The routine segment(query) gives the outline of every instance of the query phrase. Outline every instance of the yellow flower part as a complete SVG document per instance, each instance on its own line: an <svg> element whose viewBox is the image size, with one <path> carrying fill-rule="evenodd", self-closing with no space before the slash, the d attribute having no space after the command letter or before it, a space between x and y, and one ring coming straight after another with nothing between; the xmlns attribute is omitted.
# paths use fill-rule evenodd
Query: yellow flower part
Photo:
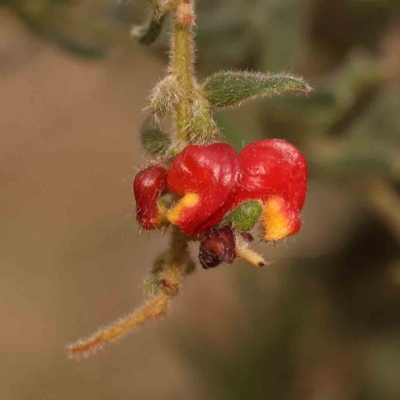
<svg viewBox="0 0 400 400"><path fill-rule="evenodd" d="M161 199L160 198L157 202L157 206L158 214L155 224L160 227L168 222L167 218L166 217L167 209L163 203Z"/></svg>
<svg viewBox="0 0 400 400"><path fill-rule="evenodd" d="M198 205L200 201L200 197L197 193L189 192L182 197L182 199L178 201L176 205L167 212L167 218L171 223L175 225L179 225L181 218L186 210L190 209Z"/></svg>
<svg viewBox="0 0 400 400"><path fill-rule="evenodd" d="M278 197L272 197L265 202L263 210L263 219L262 223L265 230L265 239L269 241L274 241L279 240L288 236L293 233L293 227L287 211L286 205L284 200Z"/></svg>

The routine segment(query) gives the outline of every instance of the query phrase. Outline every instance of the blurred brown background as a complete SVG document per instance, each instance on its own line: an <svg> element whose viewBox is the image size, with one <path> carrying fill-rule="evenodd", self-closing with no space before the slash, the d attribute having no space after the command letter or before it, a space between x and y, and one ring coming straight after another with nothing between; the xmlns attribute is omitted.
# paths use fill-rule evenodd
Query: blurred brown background
<svg viewBox="0 0 400 400"><path fill-rule="evenodd" d="M45 0L1 0L0 5L0 252L1 258L0 399L195 399L398 400L400 396L400 16L398 0L282 1L254 0L198 1L198 67L200 78L220 69L290 70L305 76L316 90L309 98L284 98L258 101L233 112L217 114L227 140L238 148L258 137L283 137L296 143L306 154L310 164L310 189L303 215L304 226L300 234L275 247L259 245L266 257L276 262L259 271L241 263L206 271L199 269L187 280L168 317L79 363L66 359L65 345L130 311L142 301L141 283L159 250L166 245L166 238L156 234L140 234L134 219L131 182L137 168L146 163L137 135L149 91L165 72L168 28L153 48L143 48L129 40L130 25L143 19L143 10L136 2Z"/></svg>

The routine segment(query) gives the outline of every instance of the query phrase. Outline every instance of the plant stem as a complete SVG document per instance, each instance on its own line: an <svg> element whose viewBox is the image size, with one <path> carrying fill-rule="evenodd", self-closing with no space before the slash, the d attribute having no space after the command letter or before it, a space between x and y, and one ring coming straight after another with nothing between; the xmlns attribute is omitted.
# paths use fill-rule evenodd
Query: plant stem
<svg viewBox="0 0 400 400"><path fill-rule="evenodd" d="M183 94L175 109L175 116L176 132L177 138L189 144L190 140L188 129L191 120L190 113L190 98L193 92L194 87L193 74L193 62L194 44L193 40L192 27L194 19L193 10L193 0L180 0L177 5L174 11L172 45L172 49L170 63L170 72L175 76Z"/></svg>
<svg viewBox="0 0 400 400"><path fill-rule="evenodd" d="M174 227L171 236L171 243L166 265L164 269L164 284L163 291L172 294L173 297L180 291L181 283L186 271L187 266L189 261L188 240L187 236L181 232L178 228Z"/></svg>
<svg viewBox="0 0 400 400"><path fill-rule="evenodd" d="M140 326L146 322L161 317L167 313L172 299L179 293L181 286L181 282L185 274L189 260L188 243L187 238L175 227L172 233L171 244L163 276L163 284L158 293L148 302L136 311L105 328L100 330L85 340L81 340L68 346L68 352L71 357L76 357L93 353L96 349L129 333L135 328Z"/></svg>
<svg viewBox="0 0 400 400"><path fill-rule="evenodd" d="M169 308L172 299L179 293L182 280L186 273L189 262L188 237L175 226L172 230L170 247L160 276L161 280L157 294L141 307L129 315L98 331L88 338L72 344L67 349L70 356L75 357L92 353L104 344L117 339L129 333L135 328L148 321L156 319L166 314ZM193 43L192 28L194 21L193 0L171 0L168 4L174 14L172 49L169 69L171 74L175 76L182 94L175 108L176 138L186 143L190 143L189 127L191 122L191 106L195 92L195 85L193 75ZM149 4L158 5L155 1L151 0Z"/></svg>

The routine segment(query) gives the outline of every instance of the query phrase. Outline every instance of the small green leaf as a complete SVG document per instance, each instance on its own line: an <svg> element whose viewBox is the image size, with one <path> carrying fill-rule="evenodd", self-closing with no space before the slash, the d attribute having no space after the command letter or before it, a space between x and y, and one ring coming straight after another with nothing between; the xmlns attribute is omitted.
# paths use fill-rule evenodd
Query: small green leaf
<svg viewBox="0 0 400 400"><path fill-rule="evenodd" d="M228 71L217 73L208 78L203 86L203 95L209 100L212 105L219 107L239 106L242 101L258 97L269 97L275 95L281 95L285 93L301 93L305 94L309 93L312 89L302 78L293 76L289 74L272 74L254 73L243 71L233 72Z"/></svg>
<svg viewBox="0 0 400 400"><path fill-rule="evenodd" d="M224 218L219 225L222 226L228 225L229 223L233 223L234 228L238 230L245 231L252 229L254 225L258 222L262 212L262 205L257 201L249 201L242 204L226 216Z"/></svg>
<svg viewBox="0 0 400 400"><path fill-rule="evenodd" d="M141 26L134 26L131 32L132 36L141 44L146 45L150 45L155 42L155 41L159 36L161 32L164 20L164 15L159 18L151 18L148 22Z"/></svg>
<svg viewBox="0 0 400 400"><path fill-rule="evenodd" d="M153 155L160 155L165 154L171 145L171 141L169 137L166 133L162 131L155 121L154 117L150 115L144 122L141 128L140 132L141 138L141 142L146 151Z"/></svg>

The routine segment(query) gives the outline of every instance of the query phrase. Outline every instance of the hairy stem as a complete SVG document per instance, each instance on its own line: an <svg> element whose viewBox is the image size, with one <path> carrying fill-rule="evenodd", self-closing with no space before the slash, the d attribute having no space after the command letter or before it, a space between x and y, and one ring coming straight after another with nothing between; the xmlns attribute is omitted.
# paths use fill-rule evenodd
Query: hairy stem
<svg viewBox="0 0 400 400"><path fill-rule="evenodd" d="M98 348L107 343L115 340L129 333L135 328L140 326L146 322L159 318L166 314L169 308L171 301L179 292L189 259L188 250L188 242L184 235L175 228L172 233L171 245L163 275L163 284L158 293L148 302L131 314L117 321L109 326L98 331L87 339L81 340L68 346L67 351L71 357L76 357L92 353Z"/></svg>
<svg viewBox="0 0 400 400"><path fill-rule="evenodd" d="M67 349L70 356L75 357L92 353L98 348L129 333L135 328L140 326L146 322L161 317L167 313L172 299L179 293L182 280L189 268L188 237L177 228L173 228L170 247L165 262L160 273L160 279L157 293L149 301L129 315L98 331L88 338L72 344ZM195 90L195 84L193 74L193 57L194 48L192 32L194 21L193 0L170 0L165 6L173 12L173 22L172 49L169 69L171 74L175 77L179 87L180 96L174 111L177 139L190 144L190 136L189 127L191 123L191 105L193 101ZM156 0L148 0L157 14L161 14Z"/></svg>
<svg viewBox="0 0 400 400"><path fill-rule="evenodd" d="M172 40L172 47L170 63L170 71L176 78L179 85L182 90L183 95L176 106L175 113L176 134L177 138L185 142L189 142L190 140L188 129L191 121L190 114L190 98L194 89L193 70L194 47L192 29L194 23L193 0L179 0L174 11L173 33Z"/></svg>

